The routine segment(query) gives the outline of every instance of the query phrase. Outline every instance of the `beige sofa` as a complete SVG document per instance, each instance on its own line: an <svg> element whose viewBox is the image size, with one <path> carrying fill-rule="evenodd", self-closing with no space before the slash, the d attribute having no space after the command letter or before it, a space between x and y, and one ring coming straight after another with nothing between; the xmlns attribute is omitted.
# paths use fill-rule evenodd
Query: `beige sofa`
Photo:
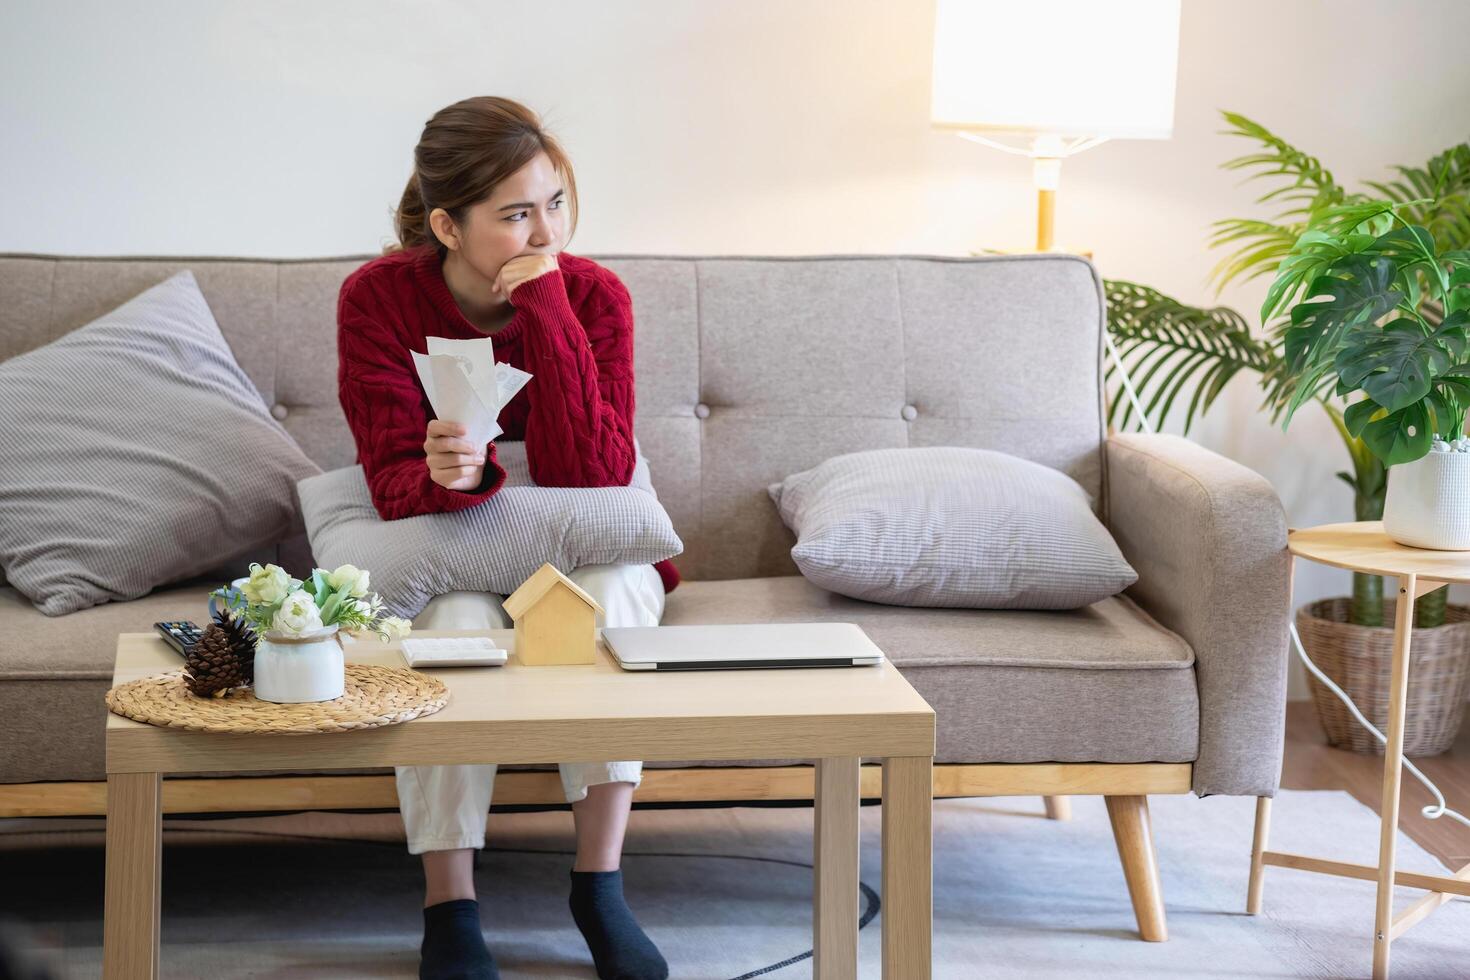
<svg viewBox="0 0 1470 980"><path fill-rule="evenodd" d="M859 622L937 711L936 796L1046 794L1056 813L1069 793L1106 795L1144 937L1164 938L1145 799L1156 792L1272 796L1281 764L1289 591L1283 508L1269 484L1255 472L1176 436L1107 433L1101 384L1104 312L1099 277L1089 262L1069 255L961 258L914 256L701 257L591 255L621 276L633 296L636 316L637 434L686 551L675 560L685 580L668 598L665 623L837 620ZM1050 465L1080 482L1140 577L1127 592L1078 611L1046 612L906 608L872 604L825 592L800 577L788 553L795 540L776 515L766 485L836 454L873 447L955 445L998 449ZM369 256L293 261L205 258L85 258L0 254L0 360L56 339L185 267L192 269L236 357L285 427L324 470L353 464L356 451L337 402L334 314L339 284ZM204 592L251 559L280 559L294 572L310 567L303 535L267 554L237 558L207 580L168 586L142 598L48 619L9 586L0 586L0 815L103 812L103 706L117 634L173 617L206 621ZM248 778L167 780L164 806L171 811L395 806L390 773L352 775L255 774ZM811 770L790 760L754 760L731 769L693 760L650 771L639 797L646 800L810 798ZM497 803L558 802L553 773L506 771L496 791Z"/></svg>

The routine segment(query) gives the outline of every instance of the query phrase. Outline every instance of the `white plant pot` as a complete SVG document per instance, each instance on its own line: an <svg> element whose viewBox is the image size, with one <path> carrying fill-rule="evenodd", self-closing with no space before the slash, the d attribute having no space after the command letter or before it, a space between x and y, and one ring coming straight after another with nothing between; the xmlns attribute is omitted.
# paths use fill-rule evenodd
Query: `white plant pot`
<svg viewBox="0 0 1470 980"><path fill-rule="evenodd" d="M255 653L253 690L259 700L279 703L321 702L341 697L345 689L345 671L343 651L338 636L338 625L334 624L299 638L268 631L260 637Z"/></svg>
<svg viewBox="0 0 1470 980"><path fill-rule="evenodd" d="M1396 542L1413 547L1438 550L1470 550L1470 453L1452 452L1431 452L1418 460L1389 467L1383 521L1386 534Z"/></svg>

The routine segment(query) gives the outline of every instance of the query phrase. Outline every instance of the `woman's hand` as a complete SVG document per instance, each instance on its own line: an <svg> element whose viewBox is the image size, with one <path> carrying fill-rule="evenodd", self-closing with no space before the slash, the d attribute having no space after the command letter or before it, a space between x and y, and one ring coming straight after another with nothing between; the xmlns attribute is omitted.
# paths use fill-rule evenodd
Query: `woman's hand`
<svg viewBox="0 0 1470 980"><path fill-rule="evenodd" d="M531 279L559 269L555 255L539 254L515 256L503 264L496 278L496 290L502 295L510 299L516 286Z"/></svg>
<svg viewBox="0 0 1470 980"><path fill-rule="evenodd" d="M481 483L486 457L485 447L476 448L463 438L467 431L463 424L431 418L427 425L424 449L431 480L449 490L472 490Z"/></svg>

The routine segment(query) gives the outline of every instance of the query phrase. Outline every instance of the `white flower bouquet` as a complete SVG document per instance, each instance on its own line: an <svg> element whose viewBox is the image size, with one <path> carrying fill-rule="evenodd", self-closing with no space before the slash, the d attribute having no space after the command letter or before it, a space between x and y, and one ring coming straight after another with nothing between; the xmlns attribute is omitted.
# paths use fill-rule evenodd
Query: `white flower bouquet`
<svg viewBox="0 0 1470 980"><path fill-rule="evenodd" d="M253 627L257 638L269 635L297 638L327 633L334 626L351 633L374 632L385 642L409 635L411 627L407 618L380 615L382 600L378 594L369 592L369 572L346 563L332 571L315 567L308 579L294 578L279 565L251 562L249 577L208 593L223 604L232 618L242 618Z"/></svg>

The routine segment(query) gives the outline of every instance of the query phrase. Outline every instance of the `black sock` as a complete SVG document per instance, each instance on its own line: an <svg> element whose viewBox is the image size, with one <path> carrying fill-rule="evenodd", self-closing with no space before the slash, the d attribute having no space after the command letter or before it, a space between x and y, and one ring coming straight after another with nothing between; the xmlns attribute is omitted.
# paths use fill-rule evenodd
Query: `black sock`
<svg viewBox="0 0 1470 980"><path fill-rule="evenodd" d="M458 899L440 903L424 908L424 936L421 946L420 980L499 980L499 974L493 958L485 944L481 928L478 903L475 899Z"/></svg>
<svg viewBox="0 0 1470 980"><path fill-rule="evenodd" d="M621 871L583 872L572 870L572 887L569 902L574 920L586 940L600 980L665 980L669 976L667 962L637 923L624 900Z"/></svg>

